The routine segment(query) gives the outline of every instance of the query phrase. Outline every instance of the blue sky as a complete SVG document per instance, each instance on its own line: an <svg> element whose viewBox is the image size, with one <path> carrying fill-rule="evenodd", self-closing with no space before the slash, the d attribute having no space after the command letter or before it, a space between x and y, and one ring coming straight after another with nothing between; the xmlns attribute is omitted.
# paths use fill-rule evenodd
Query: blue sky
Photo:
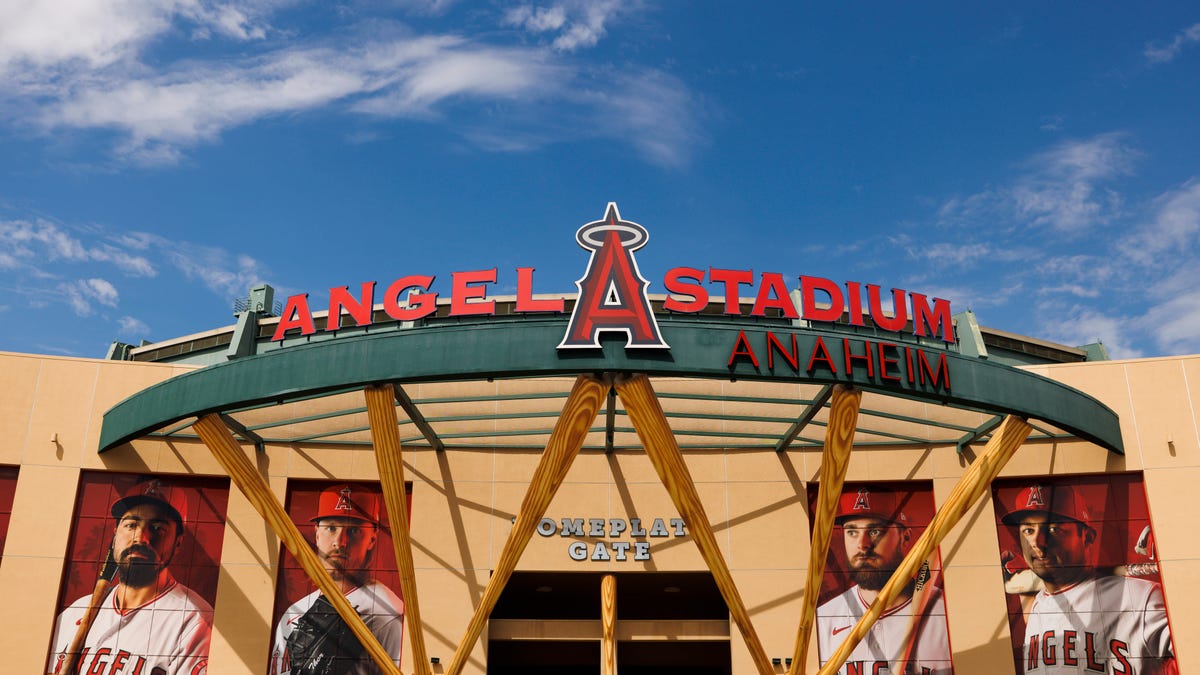
<svg viewBox="0 0 1200 675"><path fill-rule="evenodd" d="M985 9L974 3L759 3L566 1L473 3L448 0L42 0L0 7L0 350L100 357L111 341L160 340L232 323L232 300L262 280L287 294L309 291L318 307L330 287L430 273L445 294L451 272L498 267L497 293L512 293L518 266L535 266L537 292L572 292L588 255L573 242L576 228L601 217L608 200L652 233L638 263L659 293L664 270L681 265L814 275L898 287L950 299L955 311L972 308L984 325L1075 345L1101 339L1115 358L1200 353L1200 9L1193 3L998 3Z"/></svg>

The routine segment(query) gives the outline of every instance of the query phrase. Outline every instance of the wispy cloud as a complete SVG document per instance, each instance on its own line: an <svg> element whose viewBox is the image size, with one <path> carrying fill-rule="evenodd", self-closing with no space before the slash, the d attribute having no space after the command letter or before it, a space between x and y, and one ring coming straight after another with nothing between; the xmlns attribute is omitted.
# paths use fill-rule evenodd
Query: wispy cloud
<svg viewBox="0 0 1200 675"><path fill-rule="evenodd" d="M939 228L925 228L921 236L891 235L888 240L913 260L939 271L929 279L955 287L954 301L997 311L1009 306L1032 324L1023 330L1074 346L1102 339L1111 355L1118 358L1200 351L1200 307L1196 271L1200 266L1200 178L1194 178L1148 199L1134 199L1118 191L1143 155L1126 134L1110 133L1058 143L1020 163L1016 174L972 194L946 200L935 215Z"/></svg>
<svg viewBox="0 0 1200 675"><path fill-rule="evenodd" d="M687 157L697 121L692 98L680 80L651 69L612 73L613 66L578 60L578 51L597 45L615 20L636 10L640 5L603 0L557 2L544 6L522 5L493 16L500 24L520 30L420 34L400 24L378 22L346 28L360 39L321 40L271 25L272 10L287 0L248 2L189 0L71 0L78 8L42 9L47 3L31 3L0 9L0 108L13 123L47 134L68 130L106 130L113 135L113 151L122 160L143 165L169 165L179 162L191 147L216 141L226 131L280 115L324 109L423 123L446 123L491 150L510 150L593 137L596 120L604 124L601 136L631 144L647 161L674 167ZM184 31L191 36L186 58L152 62L153 47ZM603 96L579 96L598 74L629 87ZM511 105L509 115L474 116L475 110L500 101ZM444 12L450 3L413 3L408 9L425 15ZM547 37L548 43L529 46L520 37L529 33ZM522 131L541 127L559 129L537 134ZM579 126L565 129L566 120L575 120ZM516 142L498 142L511 133Z"/></svg>
<svg viewBox="0 0 1200 675"><path fill-rule="evenodd" d="M1171 62L1181 54L1185 48L1200 42L1200 23L1196 23L1181 31L1168 41L1162 42L1155 42L1147 44L1144 50L1144 56L1150 64L1161 64Z"/></svg>
<svg viewBox="0 0 1200 675"><path fill-rule="evenodd" d="M125 338L132 338L145 336L150 333L150 329L148 325L142 321L131 316L123 316L118 319L119 336Z"/></svg>
<svg viewBox="0 0 1200 675"><path fill-rule="evenodd" d="M1007 184L990 188L972 195L946 200L939 212L941 223L949 225L971 224L985 218L1000 220L1013 228L1049 228L1064 233L1077 233L1087 228L1108 224L1122 209L1121 195L1112 187L1116 179L1131 174L1140 156L1122 133L1106 133L1087 139L1062 142L1030 158L1024 165L1024 172Z"/></svg>
<svg viewBox="0 0 1200 675"><path fill-rule="evenodd" d="M259 260L243 254L235 254L218 247L176 241L153 234L135 231L113 234L100 226L71 227L44 219L0 221L0 284L27 298L30 306L44 306L47 298L66 303L77 316L85 317L94 315L98 307L117 308L120 303L119 280L109 276L114 271L131 278L155 277L170 271L199 284L225 301L244 295L253 284L266 282L269 272ZM127 333L135 333L132 322L127 322Z"/></svg>

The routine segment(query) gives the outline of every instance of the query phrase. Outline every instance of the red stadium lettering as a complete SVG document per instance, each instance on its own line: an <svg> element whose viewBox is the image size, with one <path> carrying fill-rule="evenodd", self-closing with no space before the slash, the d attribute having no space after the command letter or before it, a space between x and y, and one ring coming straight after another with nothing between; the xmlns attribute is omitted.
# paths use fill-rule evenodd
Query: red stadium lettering
<svg viewBox="0 0 1200 675"><path fill-rule="evenodd" d="M791 336L791 351L786 349L773 332L767 332L768 350L768 369L773 371L774 367L774 355L777 350L788 363L794 371L798 371L799 367L799 354L796 336L793 332Z"/></svg>
<svg viewBox="0 0 1200 675"><path fill-rule="evenodd" d="M827 347L822 338L818 336L808 363L806 368L806 372L811 373L814 369L814 364L819 361L823 362L833 375L838 372Z"/></svg>
<svg viewBox="0 0 1200 675"><path fill-rule="evenodd" d="M759 362L752 348L744 331L739 331L738 337L727 364L728 367L733 367L735 360L739 357L748 357L755 368L759 368Z"/></svg>
<svg viewBox="0 0 1200 675"><path fill-rule="evenodd" d="M874 363L872 345L871 341L864 341L865 349L865 354L854 354L851 349L851 340L843 338L844 363L847 374L852 374L853 370L853 361L860 360L865 362L868 377L874 377Z"/></svg>

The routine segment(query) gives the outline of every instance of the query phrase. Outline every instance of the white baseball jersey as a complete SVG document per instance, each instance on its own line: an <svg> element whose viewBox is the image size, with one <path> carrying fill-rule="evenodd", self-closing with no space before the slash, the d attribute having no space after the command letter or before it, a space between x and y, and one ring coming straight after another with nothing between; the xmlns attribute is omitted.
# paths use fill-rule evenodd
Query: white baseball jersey
<svg viewBox="0 0 1200 675"><path fill-rule="evenodd" d="M204 675L207 671L213 612L211 606L191 589L173 581L152 600L136 609L121 610L116 605L116 589L105 597L85 641L78 673L110 675L124 674L151 675ZM86 596L74 602L59 616L53 641L55 647L53 672L59 673L67 650L76 633L91 597Z"/></svg>
<svg viewBox="0 0 1200 675"><path fill-rule="evenodd" d="M371 581L348 592L345 596L387 653L393 655L395 663L399 666L402 643L403 619L403 601L387 587L378 581ZM276 629L268 675L291 675L290 657L287 651L287 641L292 632L294 625L312 606L321 595L318 589L289 607L283 614ZM368 655L364 656L361 662L346 675L375 675L380 672Z"/></svg>
<svg viewBox="0 0 1200 675"><path fill-rule="evenodd" d="M911 598L881 614L869 632L851 653L844 666L838 671L839 675L949 675L953 672L948 639L944 602L939 589L930 589L936 596L928 605L923 617L913 618L914 606ZM859 586L855 585L817 608L818 651L822 665L830 658L870 606L860 597ZM917 641L906 670L902 662L907 645L906 640L910 635Z"/></svg>
<svg viewBox="0 0 1200 675"><path fill-rule="evenodd" d="M1104 576L1087 580L1055 593L1039 592L1029 612L1023 649L1025 673L1043 674L1101 672L1116 675L1176 673L1176 669L1164 601L1159 585L1148 580L1113 576Z"/></svg>

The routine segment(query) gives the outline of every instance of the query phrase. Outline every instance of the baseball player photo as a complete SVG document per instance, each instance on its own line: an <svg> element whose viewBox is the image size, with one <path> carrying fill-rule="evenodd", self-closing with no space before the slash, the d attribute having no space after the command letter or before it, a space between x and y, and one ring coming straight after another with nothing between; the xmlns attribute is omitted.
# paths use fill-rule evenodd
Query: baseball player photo
<svg viewBox="0 0 1200 675"><path fill-rule="evenodd" d="M818 654L823 665L873 603L933 515L932 490L897 490L887 486L847 485L839 500L821 600L817 610ZM899 597L887 608L838 672L843 675L878 674L950 675L952 668L941 577L928 560L916 577L910 580ZM937 563L936 552L930 561Z"/></svg>
<svg viewBox="0 0 1200 675"><path fill-rule="evenodd" d="M91 592L75 600L57 617L49 672L64 675L100 673L141 673L145 675L205 675L214 613L209 601L180 581L172 570L183 570L190 575L201 547L196 545L194 530L189 534L189 506L199 490L174 484L168 478L152 478L133 485L108 506L109 519L81 515L75 541L90 549L99 543L105 550L99 576ZM222 520L226 491L217 495L218 506L209 498L207 511L217 520ZM96 502L87 495L107 494L106 485L95 486L102 491L81 489L81 503ZM216 560L220 557L219 544L208 560L215 583ZM113 523L110 538L94 525L101 522ZM67 574L76 579L84 574L68 566ZM188 552L183 550L188 533Z"/></svg>
<svg viewBox="0 0 1200 675"><path fill-rule="evenodd" d="M377 490L362 485L340 484L324 488L318 494L316 512L308 519L313 533L313 544L319 558L348 601L396 664L400 663L403 623L403 601L385 584L375 577L373 560L393 551L381 518L382 497ZM316 589L289 605L277 621L268 675L364 675L378 673L378 669L354 634L321 592ZM280 585L299 586L295 580ZM302 586L305 591L313 587L310 582ZM299 501L293 493L293 507Z"/></svg>
<svg viewBox="0 0 1200 675"><path fill-rule="evenodd" d="M1154 559L1153 538L1148 521L1144 519L1145 503L1140 483L1118 476L1088 485L1088 479L1024 482L995 491L1000 528L1006 590L1017 602L1010 616L1014 641L1023 636L1020 648L1013 648L1019 672L1044 674L1098 672L1116 675L1177 673L1167 613ZM1131 547L1131 533L1139 533ZM1015 542L1020 554L1009 548Z"/></svg>

